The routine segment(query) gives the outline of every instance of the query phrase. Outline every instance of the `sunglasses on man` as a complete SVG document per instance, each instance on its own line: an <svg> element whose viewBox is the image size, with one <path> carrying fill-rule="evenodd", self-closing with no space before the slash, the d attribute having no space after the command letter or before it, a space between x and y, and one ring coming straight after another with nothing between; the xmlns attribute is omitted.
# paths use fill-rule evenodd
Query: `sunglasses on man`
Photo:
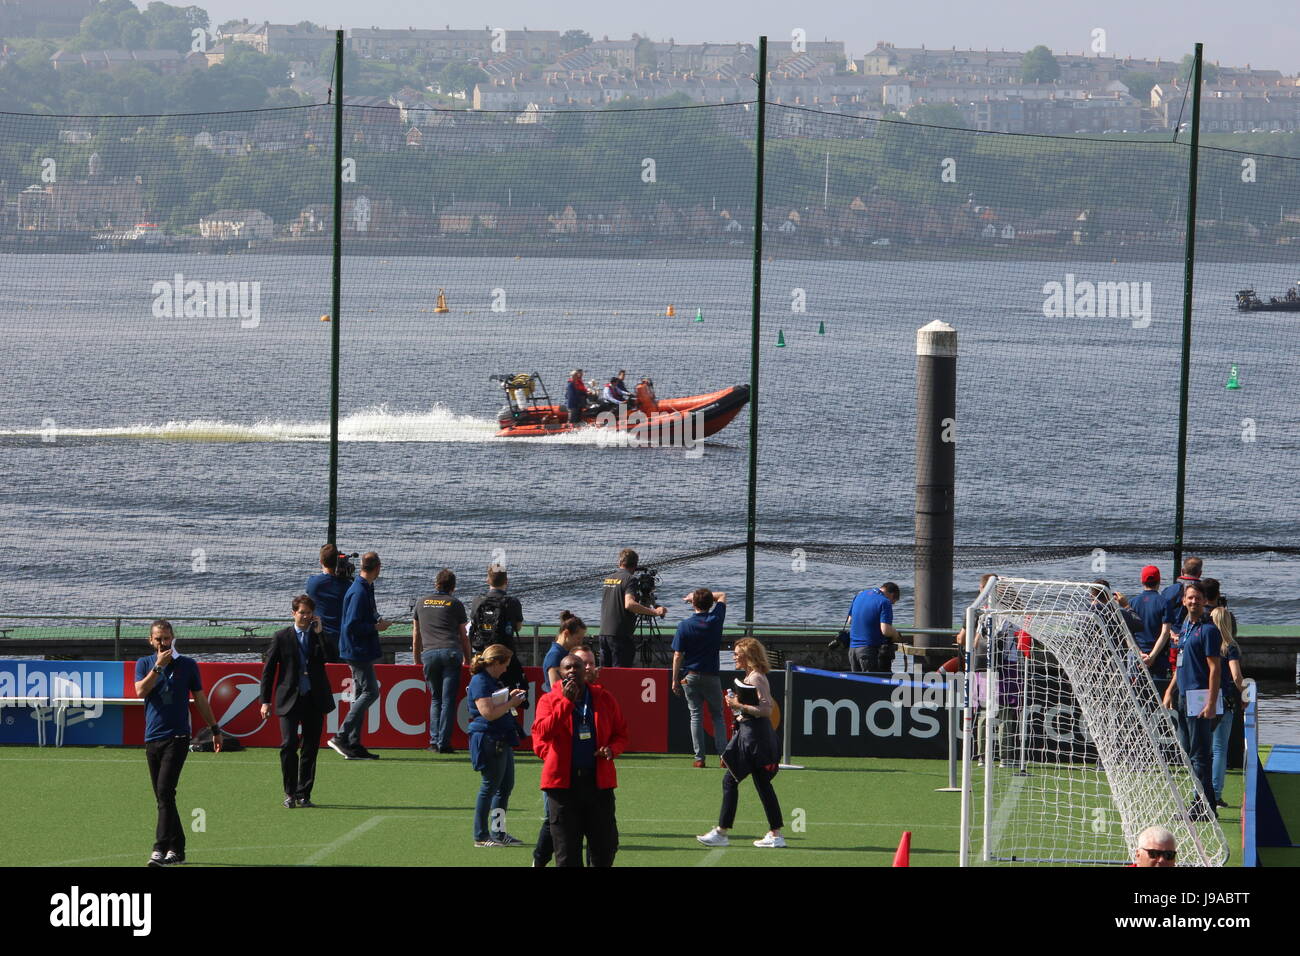
<svg viewBox="0 0 1300 956"><path fill-rule="evenodd" d="M1158 860L1176 861L1177 850L1166 850L1160 849L1140 848L1153 859Z"/></svg>

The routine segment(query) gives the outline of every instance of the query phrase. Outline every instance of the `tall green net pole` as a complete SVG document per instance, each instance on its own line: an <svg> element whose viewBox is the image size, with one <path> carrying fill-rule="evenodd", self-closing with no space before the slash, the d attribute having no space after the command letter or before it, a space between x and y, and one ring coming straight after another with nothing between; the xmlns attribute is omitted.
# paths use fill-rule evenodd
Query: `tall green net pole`
<svg viewBox="0 0 1300 956"><path fill-rule="evenodd" d="M754 621L756 526L756 491L759 424L758 405L762 251L762 230L764 214L764 173L767 37L762 35L759 39L757 77L758 83L757 114L754 237L753 245L751 347L749 456L745 596L745 620Z"/></svg>
<svg viewBox="0 0 1300 956"><path fill-rule="evenodd" d="M1184 528L1191 340L1197 198L1200 104L1201 94L1202 44L1195 44L1192 82L1192 107L1186 226L1182 347L1180 377L1180 401L1173 573L1175 579L1181 572Z"/></svg>
<svg viewBox="0 0 1300 956"><path fill-rule="evenodd" d="M334 123L332 275L331 326L331 385L328 542L336 543L337 517L339 397L340 379L340 319L341 273L343 108L343 70L344 32L341 28L336 33L334 96L335 100Z"/></svg>

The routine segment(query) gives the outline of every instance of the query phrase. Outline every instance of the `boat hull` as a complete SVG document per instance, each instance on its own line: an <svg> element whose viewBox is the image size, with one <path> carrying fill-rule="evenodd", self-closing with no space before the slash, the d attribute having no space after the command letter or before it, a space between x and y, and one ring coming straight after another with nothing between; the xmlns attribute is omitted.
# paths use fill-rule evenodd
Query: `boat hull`
<svg viewBox="0 0 1300 956"><path fill-rule="evenodd" d="M580 423L569 423L567 409L561 406L549 405L526 409L516 417L501 419L497 437L536 437L566 433L589 427L617 430L633 437L657 437L660 442L668 444L670 435L685 436L686 419L698 413L703 419L703 437L712 436L732 422L749 401L749 386L737 385L706 394L658 401L656 411L648 415L638 411L634 401L628 405L626 414L618 416L611 422L609 414L602 418L588 411Z"/></svg>

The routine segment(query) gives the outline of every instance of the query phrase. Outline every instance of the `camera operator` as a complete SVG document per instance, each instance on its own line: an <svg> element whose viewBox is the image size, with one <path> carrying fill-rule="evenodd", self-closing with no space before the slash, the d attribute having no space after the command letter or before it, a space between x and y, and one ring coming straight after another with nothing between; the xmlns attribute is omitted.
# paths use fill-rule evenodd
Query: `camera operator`
<svg viewBox="0 0 1300 956"><path fill-rule="evenodd" d="M633 549L625 548L619 553L619 568L604 578L599 646L602 666L629 667L633 664L635 652L634 633L638 615L665 617L667 608L661 606L650 606L640 603L639 598L653 600L653 595L636 594L633 584L638 566L638 555Z"/></svg>
<svg viewBox="0 0 1300 956"><path fill-rule="evenodd" d="M319 557L321 572L308 578L304 589L314 603L323 628L321 635L328 663L338 662L339 634L341 621L343 600L356 572L347 555L340 554L334 543L321 547Z"/></svg>

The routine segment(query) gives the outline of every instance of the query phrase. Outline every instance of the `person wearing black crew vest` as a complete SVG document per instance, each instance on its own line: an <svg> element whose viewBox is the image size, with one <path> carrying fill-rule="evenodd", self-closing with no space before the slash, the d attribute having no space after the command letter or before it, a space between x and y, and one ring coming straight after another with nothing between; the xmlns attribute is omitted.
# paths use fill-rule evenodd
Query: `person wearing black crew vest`
<svg viewBox="0 0 1300 956"><path fill-rule="evenodd" d="M588 683L585 663L573 653L560 661L560 680L540 699L531 733L534 751L544 761L540 784L548 796L549 814L557 867L582 867L582 845L586 838L591 866L612 867L618 844L614 791L618 783L614 759L625 750L628 742L627 726L615 697L598 685Z"/></svg>
<svg viewBox="0 0 1300 956"><path fill-rule="evenodd" d="M325 717L336 705L325 671L326 655L322 623L311 598L304 594L294 598L292 605L294 624L277 632L269 649L261 681L261 717L269 720L274 700L274 712L279 718L282 740L280 756L284 794L283 805L287 808L310 808L315 806L310 799L314 784L317 759Z"/></svg>
<svg viewBox="0 0 1300 956"><path fill-rule="evenodd" d="M1207 612L1205 587L1197 580L1184 586L1182 596L1186 617L1181 629L1175 675L1163 697L1164 707L1176 710L1180 741L1188 752L1193 772L1201 784L1208 804L1196 807L1200 816L1216 815L1212 770L1212 740L1214 726L1218 718L1218 701L1220 688L1222 636ZM1206 692L1204 705L1195 713L1188 713L1188 696L1195 691Z"/></svg>
<svg viewBox="0 0 1300 956"><path fill-rule="evenodd" d="M599 640L601 667L630 667L634 664L635 644L633 636L638 615L665 617L667 608L661 606L651 607L639 603L631 585L640 558L633 549L625 548L619 553L619 568L603 579L601 625Z"/></svg>
<svg viewBox="0 0 1300 956"><path fill-rule="evenodd" d="M451 744L457 692L462 664L472 658L467 631L468 616L462 602L452 596L456 586L456 575L444 567L435 577L435 592L417 601L412 627L412 658L422 665L425 679L430 691L429 732L429 750L435 753L454 754Z"/></svg>
<svg viewBox="0 0 1300 956"><path fill-rule="evenodd" d="M136 696L145 700L145 751L158 811L155 843L148 865L156 867L184 864L186 834L176 806L176 792L182 770L188 755L191 736L189 701L191 692L200 715L213 730L214 751L221 752L222 736L203 688L197 663L191 658L176 654L173 649L174 631L169 621L161 619L152 622L149 641L157 654L142 657L136 661L134 689Z"/></svg>

